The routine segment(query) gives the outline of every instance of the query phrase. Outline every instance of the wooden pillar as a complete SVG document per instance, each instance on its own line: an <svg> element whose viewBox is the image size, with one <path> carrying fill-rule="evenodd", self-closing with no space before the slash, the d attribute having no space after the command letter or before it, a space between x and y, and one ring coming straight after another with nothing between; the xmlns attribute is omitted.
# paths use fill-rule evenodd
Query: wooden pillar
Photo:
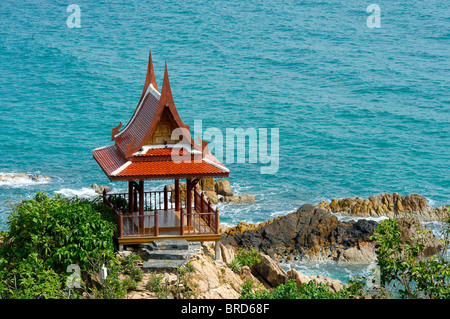
<svg viewBox="0 0 450 319"><path fill-rule="evenodd" d="M139 192L139 226L140 230L144 228L144 206L145 208L144 201L144 181L139 181L139 188L138 186Z"/></svg>
<svg viewBox="0 0 450 319"><path fill-rule="evenodd" d="M168 195L167 184L164 188L164 211L168 211Z"/></svg>
<svg viewBox="0 0 450 319"><path fill-rule="evenodd" d="M186 198L187 218L187 224L188 226L192 226L192 180L190 179L186 179Z"/></svg>
<svg viewBox="0 0 450 319"><path fill-rule="evenodd" d="M175 182L175 211L180 211L180 190L179 179L176 179Z"/></svg>
<svg viewBox="0 0 450 319"><path fill-rule="evenodd" d="M131 216L134 210L134 194L133 190L134 182L130 181L128 183L128 201L129 209L129 213Z"/></svg>
<svg viewBox="0 0 450 319"><path fill-rule="evenodd" d="M154 234L155 236L159 236L159 225L158 212L156 208L155 207L154 214Z"/></svg>

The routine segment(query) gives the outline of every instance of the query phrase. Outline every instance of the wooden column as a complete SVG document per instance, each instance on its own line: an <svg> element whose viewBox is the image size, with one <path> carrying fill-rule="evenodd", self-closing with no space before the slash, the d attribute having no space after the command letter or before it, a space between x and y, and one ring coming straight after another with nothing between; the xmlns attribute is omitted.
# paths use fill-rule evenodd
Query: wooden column
<svg viewBox="0 0 450 319"><path fill-rule="evenodd" d="M180 190L179 179L176 179L175 182L175 211L180 211Z"/></svg>
<svg viewBox="0 0 450 319"><path fill-rule="evenodd" d="M164 211L168 211L168 195L167 184L164 188Z"/></svg>
<svg viewBox="0 0 450 319"><path fill-rule="evenodd" d="M138 186L139 194L139 228L143 230L144 226L144 207L145 209L144 200L144 181L139 181L139 188Z"/></svg>
<svg viewBox="0 0 450 319"><path fill-rule="evenodd" d="M192 226L192 180L190 179L186 179L186 198L187 218L187 224L188 226Z"/></svg>
<svg viewBox="0 0 450 319"><path fill-rule="evenodd" d="M129 213L131 216L134 210L134 194L133 190L134 182L130 181L128 183L128 201L129 209Z"/></svg>
<svg viewBox="0 0 450 319"><path fill-rule="evenodd" d="M138 210L138 188L136 183L134 182L133 181L134 187L133 196L134 206L134 210L132 211L137 212Z"/></svg>

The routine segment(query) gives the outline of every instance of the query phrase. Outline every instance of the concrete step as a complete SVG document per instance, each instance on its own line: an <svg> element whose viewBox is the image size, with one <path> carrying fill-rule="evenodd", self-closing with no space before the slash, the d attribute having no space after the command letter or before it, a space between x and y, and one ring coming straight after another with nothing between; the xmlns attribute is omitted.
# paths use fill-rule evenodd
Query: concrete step
<svg viewBox="0 0 450 319"><path fill-rule="evenodd" d="M141 248L145 248L148 250L154 251L159 250L188 250L189 248L189 242L185 240L165 240L163 241L155 241L149 244L141 244Z"/></svg>
<svg viewBox="0 0 450 319"><path fill-rule="evenodd" d="M166 240L162 241L155 241L149 244L140 244L140 254L143 259L147 260L143 265L144 271L149 272L153 270L174 270L178 267L185 264L193 254L197 253L201 248L201 242L189 242L185 240Z"/></svg>
<svg viewBox="0 0 450 319"><path fill-rule="evenodd" d="M147 251L146 254L146 258L148 259L169 260L184 260L191 255L191 252L187 250L157 250L153 251Z"/></svg>
<svg viewBox="0 0 450 319"><path fill-rule="evenodd" d="M142 268L143 268L144 272L151 272L157 270L175 270L179 267L184 265L187 261L185 260L159 260L153 259L155 260L149 260L143 264Z"/></svg>

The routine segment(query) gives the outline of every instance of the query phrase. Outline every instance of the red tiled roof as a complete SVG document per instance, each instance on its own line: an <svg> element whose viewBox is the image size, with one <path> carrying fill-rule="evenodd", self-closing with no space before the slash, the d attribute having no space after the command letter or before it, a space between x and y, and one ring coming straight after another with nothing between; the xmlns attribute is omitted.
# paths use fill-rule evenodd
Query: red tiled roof
<svg viewBox="0 0 450 319"><path fill-rule="evenodd" d="M143 139L155 116L159 101L150 91L144 99L140 108L135 115L130 121L120 134L114 139L124 155L126 152L126 148L128 144L133 142L135 138L138 143Z"/></svg>
<svg viewBox="0 0 450 319"><path fill-rule="evenodd" d="M149 149L145 154L139 156L139 158L161 156L161 159L150 161L128 161L117 148L115 144L107 147L97 149L92 152L95 159L110 180L133 180L137 178L142 179L155 179L174 178L214 176L221 177L228 177L229 173L225 167L224 169L218 168L223 165L210 153L200 163L194 161L177 163L171 160L171 155L172 148ZM216 165L211 164L206 161L214 162ZM183 153L188 153L185 149Z"/></svg>
<svg viewBox="0 0 450 319"><path fill-rule="evenodd" d="M145 153L136 155L134 155L138 157L147 156L153 157L156 156L171 156L172 148L168 148L162 148L150 149L145 152ZM180 151L180 155L187 154L187 152L183 149Z"/></svg>
<svg viewBox="0 0 450 319"><path fill-rule="evenodd" d="M228 173L214 166L203 161L199 163L192 162L186 163L185 162L177 163L170 160L168 161L140 162L133 162L121 171L115 176L119 177L144 176L158 178L156 177L173 176L184 176L207 175L228 175Z"/></svg>
<svg viewBox="0 0 450 319"><path fill-rule="evenodd" d="M115 145L100 148L92 151L93 156L107 176L109 175L127 162L127 161L120 152Z"/></svg>

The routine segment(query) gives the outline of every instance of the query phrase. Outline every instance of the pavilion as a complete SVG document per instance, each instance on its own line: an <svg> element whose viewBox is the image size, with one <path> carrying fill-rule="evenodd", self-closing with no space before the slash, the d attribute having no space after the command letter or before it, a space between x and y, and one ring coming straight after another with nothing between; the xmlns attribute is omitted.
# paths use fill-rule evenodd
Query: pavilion
<svg viewBox="0 0 450 319"><path fill-rule="evenodd" d="M225 178L229 177L229 171L208 149L207 142L200 140L198 144L190 135L189 127L183 123L175 106L171 91L166 63L161 93L156 83L152 60L150 52L145 83L138 105L126 126L121 131L122 123L112 129L111 139L115 144L98 148L92 151L94 158L110 181L128 181L128 193L103 195L104 202L113 207L113 213L116 217L118 228L118 241L120 246L147 243L155 240L170 239L184 239L192 241L216 241L220 240L219 221L219 210L207 201L203 193L197 191L196 184L204 177ZM143 182L147 180L174 180L174 190L169 191L167 187L160 191L145 191ZM180 180L186 180L186 190L180 190Z"/></svg>

